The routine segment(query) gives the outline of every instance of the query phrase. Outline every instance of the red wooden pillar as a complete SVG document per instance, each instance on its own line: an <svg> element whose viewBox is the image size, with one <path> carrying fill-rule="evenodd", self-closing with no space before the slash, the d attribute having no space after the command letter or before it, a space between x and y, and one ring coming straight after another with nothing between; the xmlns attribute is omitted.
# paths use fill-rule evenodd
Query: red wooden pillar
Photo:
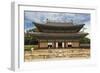
<svg viewBox="0 0 100 73"><path fill-rule="evenodd" d="M66 41L64 41L64 48L66 48Z"/></svg>

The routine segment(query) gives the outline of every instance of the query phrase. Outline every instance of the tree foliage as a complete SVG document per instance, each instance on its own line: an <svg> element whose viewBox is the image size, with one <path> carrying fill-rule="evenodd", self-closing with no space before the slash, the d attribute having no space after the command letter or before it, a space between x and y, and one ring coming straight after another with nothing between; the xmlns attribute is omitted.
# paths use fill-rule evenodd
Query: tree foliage
<svg viewBox="0 0 100 73"><path fill-rule="evenodd" d="M30 34L29 35L30 30L28 31L24 34L24 44L27 45L37 45L38 43L37 39L33 36Z"/></svg>
<svg viewBox="0 0 100 73"><path fill-rule="evenodd" d="M85 37L86 38L81 38L80 41L80 43L88 43L89 44L90 43L90 39Z"/></svg>

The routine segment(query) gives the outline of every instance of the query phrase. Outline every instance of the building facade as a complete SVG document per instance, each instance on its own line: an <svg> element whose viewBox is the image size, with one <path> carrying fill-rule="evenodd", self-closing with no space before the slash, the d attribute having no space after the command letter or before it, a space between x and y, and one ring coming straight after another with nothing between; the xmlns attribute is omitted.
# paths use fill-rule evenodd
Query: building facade
<svg viewBox="0 0 100 73"><path fill-rule="evenodd" d="M39 43L38 44L38 48L42 49L49 48L55 48L53 49L60 48L67 48L80 47L80 43L79 40L87 35L89 33L84 33L79 31L83 28L83 26L86 24L73 24L73 22L66 23L58 22L50 22L48 21L44 24L42 24L34 22L35 25L38 30L37 32L33 32L29 33L31 34L37 39Z"/></svg>

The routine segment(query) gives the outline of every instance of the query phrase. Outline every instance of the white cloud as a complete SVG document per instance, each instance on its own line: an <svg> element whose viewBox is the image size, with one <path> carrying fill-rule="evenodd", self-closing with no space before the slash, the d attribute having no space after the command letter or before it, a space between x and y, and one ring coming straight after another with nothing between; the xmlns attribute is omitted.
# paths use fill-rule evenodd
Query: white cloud
<svg viewBox="0 0 100 73"><path fill-rule="evenodd" d="M55 12L57 13L53 12L25 12L25 16L29 19L36 22L45 22L47 18L52 21L66 22L68 22L72 20L76 23L77 23L81 22L86 21L90 18L89 15L85 14L80 14L76 13L78 14L74 13L59 13Z"/></svg>

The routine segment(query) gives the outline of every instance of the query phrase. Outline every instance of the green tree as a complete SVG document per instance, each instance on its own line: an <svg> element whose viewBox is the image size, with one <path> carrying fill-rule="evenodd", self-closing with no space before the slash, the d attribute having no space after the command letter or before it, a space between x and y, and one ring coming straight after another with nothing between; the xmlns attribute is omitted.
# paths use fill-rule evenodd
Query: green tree
<svg viewBox="0 0 100 73"><path fill-rule="evenodd" d="M38 44L38 42L36 38L28 32L31 32L31 30L29 30L25 32L24 35L24 43L25 45L29 45Z"/></svg>
<svg viewBox="0 0 100 73"><path fill-rule="evenodd" d="M80 43L88 43L89 44L90 43L90 39L86 37L85 38L81 38L80 41Z"/></svg>

